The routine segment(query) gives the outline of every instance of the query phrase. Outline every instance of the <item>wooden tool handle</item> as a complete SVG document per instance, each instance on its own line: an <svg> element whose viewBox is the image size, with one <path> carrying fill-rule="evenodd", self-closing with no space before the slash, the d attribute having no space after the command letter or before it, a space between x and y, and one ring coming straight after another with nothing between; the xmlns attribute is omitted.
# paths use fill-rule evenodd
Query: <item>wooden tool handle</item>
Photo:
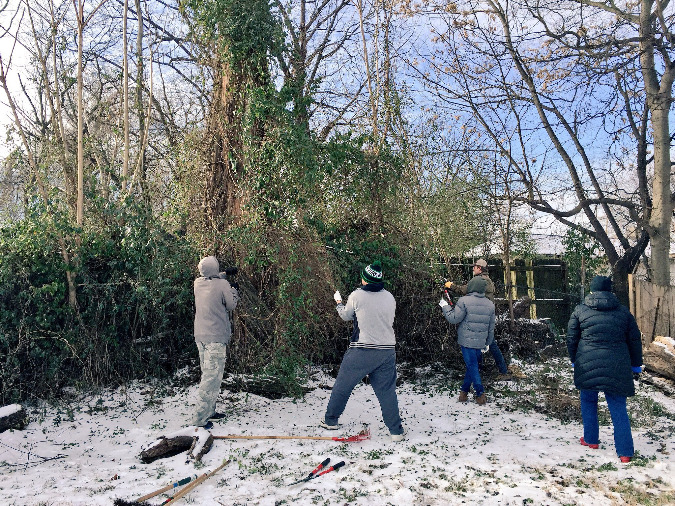
<svg viewBox="0 0 675 506"><path fill-rule="evenodd" d="M137 499L136 498L136 502L140 502L139 503L156 496L173 488L173 484L172 484L161 488L155 491L145 495Z"/></svg>
<svg viewBox="0 0 675 506"><path fill-rule="evenodd" d="M147 494L137 499L136 498L136 502L142 502L146 500L161 494L167 491L177 487L189 484L193 479L192 477L189 477L174 483L165 486L153 492Z"/></svg>
<svg viewBox="0 0 675 506"><path fill-rule="evenodd" d="M192 491L196 487L207 479L215 474L229 464L232 461L227 460L217 468L208 474L204 474L191 483L187 485L171 498L162 504L171 503L182 497Z"/></svg>
<svg viewBox="0 0 675 506"><path fill-rule="evenodd" d="M207 474L203 474L198 478L184 487L180 490L173 496L168 499L162 503L162 505L172 503L176 500L184 496L201 483L206 480L208 476Z"/></svg>
<svg viewBox="0 0 675 506"><path fill-rule="evenodd" d="M213 438L216 439L294 439L327 440L334 440L334 437L306 436L287 436L265 435L221 435L223 436L214 435Z"/></svg>

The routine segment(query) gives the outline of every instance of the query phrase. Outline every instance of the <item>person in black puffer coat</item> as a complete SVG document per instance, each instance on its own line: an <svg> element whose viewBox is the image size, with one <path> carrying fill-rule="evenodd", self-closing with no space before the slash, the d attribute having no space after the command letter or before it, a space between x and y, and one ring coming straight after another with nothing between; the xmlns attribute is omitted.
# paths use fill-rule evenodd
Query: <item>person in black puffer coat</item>
<svg viewBox="0 0 675 506"><path fill-rule="evenodd" d="M599 427L597 410L598 392L604 392L613 423L615 448L622 462L629 462L635 451L626 406L626 398L634 395L633 373L641 373L642 357L641 335L634 317L612 292L612 280L604 276L595 276L591 282L589 295L575 309L569 320L567 332L567 346L570 359L574 368L574 384L580 391L581 409L584 431L580 444L594 448L599 448Z"/></svg>

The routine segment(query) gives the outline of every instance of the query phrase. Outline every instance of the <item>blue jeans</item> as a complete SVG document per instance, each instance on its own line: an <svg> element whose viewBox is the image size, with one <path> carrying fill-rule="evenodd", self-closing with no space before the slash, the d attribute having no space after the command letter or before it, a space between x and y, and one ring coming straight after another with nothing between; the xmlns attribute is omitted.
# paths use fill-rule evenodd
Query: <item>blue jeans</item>
<svg viewBox="0 0 675 506"><path fill-rule="evenodd" d="M632 457L634 453L634 447L629 419L626 406L626 397L618 396L605 392L605 398L606 398L612 421L614 430L614 442L616 451L619 456L625 456ZM598 392L590 390L580 390L581 411L584 429L584 441L589 444L599 444L599 426L597 409L598 401Z"/></svg>
<svg viewBox="0 0 675 506"><path fill-rule="evenodd" d="M465 378L460 390L468 393L470 390L472 383L473 385L475 394L477 397L483 394L484 390L480 376L478 366L481 356L481 350L462 346L461 348L463 357L466 367Z"/></svg>
<svg viewBox="0 0 675 506"><path fill-rule="evenodd" d="M403 427L399 412L396 390L396 369L395 350L349 348L343 358L336 381L333 387L325 415L325 422L330 425L336 425L355 386L368 374L371 385L379 402L384 422L393 436L403 434Z"/></svg>
<svg viewBox="0 0 675 506"><path fill-rule="evenodd" d="M492 343L490 344L489 349L494 359L498 369L501 374L507 374L508 372L507 366L504 358L502 353L497 344L496 340L493 339Z"/></svg>

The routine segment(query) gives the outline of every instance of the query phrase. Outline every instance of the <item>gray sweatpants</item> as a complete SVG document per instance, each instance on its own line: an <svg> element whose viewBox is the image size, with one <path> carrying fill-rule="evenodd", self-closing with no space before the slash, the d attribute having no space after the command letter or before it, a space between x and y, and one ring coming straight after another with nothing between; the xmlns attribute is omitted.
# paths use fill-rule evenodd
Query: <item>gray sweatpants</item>
<svg viewBox="0 0 675 506"><path fill-rule="evenodd" d="M227 345L222 343L205 343L197 342L200 360L201 378L192 425L198 426L202 426L206 424L208 420L215 412L216 401L219 394L227 357Z"/></svg>
<svg viewBox="0 0 675 506"><path fill-rule="evenodd" d="M336 425L355 386L368 374L371 385L379 402L384 422L392 435L398 435L403 433L396 392L396 369L395 350L349 348L343 358L336 381L333 387L325 415L325 422L330 425Z"/></svg>

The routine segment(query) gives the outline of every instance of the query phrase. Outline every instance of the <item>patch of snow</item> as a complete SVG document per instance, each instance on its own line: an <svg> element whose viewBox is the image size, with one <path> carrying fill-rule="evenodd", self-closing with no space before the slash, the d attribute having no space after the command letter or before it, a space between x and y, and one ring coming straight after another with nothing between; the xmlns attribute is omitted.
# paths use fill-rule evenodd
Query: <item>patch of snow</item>
<svg viewBox="0 0 675 506"><path fill-rule="evenodd" d="M17 404L12 404L2 407L0 407L0 418L4 418L5 417L10 416L15 413L21 411L22 407L21 405Z"/></svg>
<svg viewBox="0 0 675 506"><path fill-rule="evenodd" d="M670 337L656 336L653 342L653 344L662 348L668 354L675 357L675 340Z"/></svg>
<svg viewBox="0 0 675 506"><path fill-rule="evenodd" d="M379 405L370 385L357 385L335 432L318 427L331 391L318 387L300 399L271 400L251 394L222 391L217 407L228 419L215 424L212 435L352 436L368 424L373 436L368 440L350 444L324 440L234 439L217 440L198 465L184 453L142 464L137 455L158 437L195 428L183 428L192 415L197 394L197 384L185 389L138 384L86 397L73 404L37 405L28 410L32 421L24 431L5 431L0 442L0 504L30 506L55 503L61 506L111 504L117 497L130 501L183 478L212 471L228 458L233 462L194 489L185 498L188 504L258 505L293 504L350 504L363 505L410 504L440 505L453 504L571 504L598 505L623 502L617 484L657 496L675 498L675 403L647 386L640 386L636 398L655 398L670 412L648 428L634 428L633 435L640 458L637 464L620 464L614 448L611 426L600 426L601 449L592 450L578 444L582 433L581 422L564 423L543 414L514 407L514 399L533 399L534 394L530 380L486 383L489 402L483 406L457 403L458 381L422 368L416 379L398 387L399 403L408 435L406 441L393 443L382 421ZM561 376L570 396L579 396L570 384L571 372L564 359L536 365L518 364L530 378L539 371ZM289 484L305 476L328 456L332 464L345 460L344 468L299 485ZM317 374L313 386L332 384L333 378ZM158 504L168 496L164 494L151 500ZM552 366L560 367L557 372L547 372Z"/></svg>

